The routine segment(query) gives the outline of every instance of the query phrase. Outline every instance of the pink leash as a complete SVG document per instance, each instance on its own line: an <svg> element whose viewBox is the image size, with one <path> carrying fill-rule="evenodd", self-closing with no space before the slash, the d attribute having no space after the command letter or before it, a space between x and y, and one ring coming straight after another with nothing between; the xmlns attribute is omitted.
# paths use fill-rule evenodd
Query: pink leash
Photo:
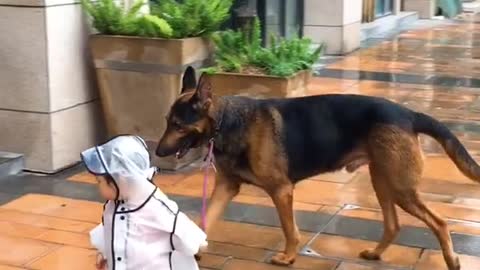
<svg viewBox="0 0 480 270"><path fill-rule="evenodd" d="M203 229L205 230L206 226L206 216L207 202L208 177L208 173L211 166L216 173L216 169L214 163L214 154L213 156L214 141L212 138L209 142L209 148L207 156L205 160L204 169L203 193L202 201L201 220Z"/></svg>

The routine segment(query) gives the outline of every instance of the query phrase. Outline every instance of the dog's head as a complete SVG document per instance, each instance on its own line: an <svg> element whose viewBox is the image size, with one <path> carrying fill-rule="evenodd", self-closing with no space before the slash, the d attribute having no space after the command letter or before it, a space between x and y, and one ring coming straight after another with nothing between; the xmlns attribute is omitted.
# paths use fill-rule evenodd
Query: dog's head
<svg viewBox="0 0 480 270"><path fill-rule="evenodd" d="M211 86L202 75L197 86L195 79L188 78L186 73L183 80L183 87L181 95L173 104L166 118L167 122L167 127L157 147L156 152L158 156L163 157L175 154L177 158L181 158L187 154L190 149L199 147L207 142L209 137L212 132L212 120L209 116L209 112L211 108L212 102Z"/></svg>

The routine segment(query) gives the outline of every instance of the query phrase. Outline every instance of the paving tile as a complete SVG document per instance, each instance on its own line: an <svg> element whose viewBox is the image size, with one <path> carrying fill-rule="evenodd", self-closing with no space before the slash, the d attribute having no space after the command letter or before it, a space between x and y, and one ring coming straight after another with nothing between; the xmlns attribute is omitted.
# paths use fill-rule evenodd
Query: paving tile
<svg viewBox="0 0 480 270"><path fill-rule="evenodd" d="M85 183L92 184L97 184L97 181L95 176L86 171L83 172L79 173L72 176L67 179L67 180L72 181Z"/></svg>
<svg viewBox="0 0 480 270"><path fill-rule="evenodd" d="M272 206L273 204L270 198L269 198L254 196L239 194L232 200L232 202L245 203L245 204L258 205L263 205Z"/></svg>
<svg viewBox="0 0 480 270"><path fill-rule="evenodd" d="M90 241L90 236L87 234L83 234L70 232L53 230L50 230L42 234L35 238L47 242L77 247L87 248L91 248Z"/></svg>
<svg viewBox="0 0 480 270"><path fill-rule="evenodd" d="M64 177L69 177L64 173L60 173L57 175L45 175L23 174L5 177L1 179L2 191L11 194L23 195L28 194L42 194L56 196L68 197L73 199L77 199L95 201L101 201L97 188L95 185L71 181L66 181Z"/></svg>
<svg viewBox="0 0 480 270"><path fill-rule="evenodd" d="M225 257L230 256L239 259L257 261L263 261L270 252L269 250L258 248L253 248L234 244L217 242L209 240L209 244L208 249L206 253L219 255Z"/></svg>
<svg viewBox="0 0 480 270"><path fill-rule="evenodd" d="M349 173L343 170L341 171L337 171L339 172L321 174L310 178L312 180L324 181L328 182L341 183L348 183L353 179L354 179L357 174L358 173Z"/></svg>
<svg viewBox="0 0 480 270"><path fill-rule="evenodd" d="M10 222L4 221L0 221L0 229L1 227L0 234L2 235L6 235L15 237L34 238L38 237L48 231L47 229L36 227L32 225L21 224Z"/></svg>
<svg viewBox="0 0 480 270"><path fill-rule="evenodd" d="M225 243L241 245L246 247L261 248L272 250L275 250L278 245L282 241L283 235L280 229L276 228L265 227L254 225L237 223L225 221L220 221L215 225L215 229L208 235L209 240ZM244 237L247 235L255 235L255 237Z"/></svg>
<svg viewBox="0 0 480 270"><path fill-rule="evenodd" d="M246 269L253 270L281 270L286 268L284 267L276 266L265 263L255 262L251 261L241 260L233 259L235 260L229 260L225 265L223 269L224 270L242 270Z"/></svg>
<svg viewBox="0 0 480 270"><path fill-rule="evenodd" d="M21 268L9 266L4 265L0 265L0 270L26 270L26 268Z"/></svg>
<svg viewBox="0 0 480 270"><path fill-rule="evenodd" d="M204 176L202 171L198 171L188 176L181 181L173 185L163 187L164 192L198 197L202 196L203 192L203 186ZM208 190L208 195L210 196L214 186L215 182L215 174L211 169L208 176L209 178L207 190Z"/></svg>
<svg viewBox="0 0 480 270"><path fill-rule="evenodd" d="M55 217L95 223L100 222L103 208L102 204L94 202L70 199L62 197L36 194L28 194L24 196L0 207L0 208L19 211L27 213L40 214Z"/></svg>
<svg viewBox="0 0 480 270"><path fill-rule="evenodd" d="M426 250L423 253L419 261L419 262L415 268L415 270L447 270L447 268L441 252L437 251ZM460 269L471 270L477 269L480 264L480 257L477 257L462 255L459 256L462 268Z"/></svg>
<svg viewBox="0 0 480 270"><path fill-rule="evenodd" d="M224 243L240 245L248 247L272 250L279 250L284 248L284 236L282 230L279 228L274 228L248 224L225 221L221 221L216 224L215 230L209 235L209 240ZM308 233L301 233L300 243L299 248L313 237L313 235ZM245 235L256 235L256 237L245 237Z"/></svg>
<svg viewBox="0 0 480 270"><path fill-rule="evenodd" d="M358 207L359 208L345 208L340 210L338 214L342 216L356 218L371 220L383 221L383 215L380 209L370 209ZM399 216L399 220L401 225L406 225L420 227L426 227L426 225L422 222L416 218L406 213L402 210L397 207L397 213Z"/></svg>
<svg viewBox="0 0 480 270"><path fill-rule="evenodd" d="M466 177L457 169L453 163L448 157L444 156L438 157L430 157L424 160L424 168L423 177L429 179L442 180L448 182L466 184L473 184L472 180L471 180Z"/></svg>
<svg viewBox="0 0 480 270"><path fill-rule="evenodd" d="M358 173L352 179L341 188L342 191L358 192L364 194L372 194L373 196L374 192L373 187L371 183L371 178L369 174L370 173Z"/></svg>
<svg viewBox="0 0 480 270"><path fill-rule="evenodd" d="M2 192L0 192L0 205L3 204L7 203L19 197L21 195L8 193Z"/></svg>
<svg viewBox="0 0 480 270"><path fill-rule="evenodd" d="M273 207L259 205L253 206L237 203L231 203L227 208L224 215L225 220L269 226L276 227L280 227L280 222L277 210ZM308 211L298 210L294 212L299 230L311 232L318 232L324 228L331 218L331 215L322 213L313 213Z"/></svg>
<svg viewBox="0 0 480 270"><path fill-rule="evenodd" d="M230 259L227 257L210 254L202 254L202 257L200 261L199 262L199 266L202 267L206 267L212 269L222 269L223 265Z"/></svg>
<svg viewBox="0 0 480 270"><path fill-rule="evenodd" d="M328 206L324 206L318 212L298 211L295 213L298 226L302 231L315 233L319 231L335 235L344 236L362 240L377 241L381 238L383 229L382 218L379 210L373 209L356 208L351 206L342 208ZM232 203L227 209L225 216L225 220L258 225L264 225L272 227L280 227L277 213L273 207L259 206L244 204ZM401 219L403 226L395 243L406 246L413 247L432 249L438 248L438 243L431 231L421 222L399 209ZM475 255L474 247L480 242L480 238L471 232L477 232L480 224L458 220L451 220L454 229L452 235L454 242L455 250L462 254ZM175 197L181 208L188 213L194 216L198 216L197 212L190 212L191 208L198 210L199 198ZM281 249L281 244L277 247Z"/></svg>
<svg viewBox="0 0 480 270"><path fill-rule="evenodd" d="M12 222L16 224L26 225L31 226L48 229L52 229L75 232L88 232L98 224L65 219L52 217L37 214L33 214L12 210L4 209L0 208L0 221L5 222Z"/></svg>
<svg viewBox="0 0 480 270"><path fill-rule="evenodd" d="M295 262L292 266L294 268L309 270L312 270L325 269L325 270L329 269L333 270L338 268L336 268L339 263L339 261L320 258L304 256L298 256Z"/></svg>
<svg viewBox="0 0 480 270"><path fill-rule="evenodd" d="M235 259L228 261L223 269L226 270L241 270L245 269L254 270L277 270L286 269L286 267L276 266L269 264L257 262L242 260ZM312 269L319 270L334 270L337 264L325 260L321 260L315 261L315 259L304 259L309 261L308 265L299 264L300 268L295 264L287 269L297 269L314 270ZM303 260L301 257L299 260ZM301 268L305 266L307 268Z"/></svg>
<svg viewBox="0 0 480 270"><path fill-rule="evenodd" d="M336 216L325 229L323 232L334 235L340 235L358 239L374 241L380 241L383 233L383 222L379 221L373 221L362 219L353 218L341 216ZM423 248L437 249L439 248L437 240L429 228L420 228L408 226L402 226L399 234L394 242L404 246Z"/></svg>
<svg viewBox="0 0 480 270"><path fill-rule="evenodd" d="M480 208L468 206L449 204L450 203L434 202L427 202L427 205L433 210L442 216L446 218L460 220L472 221L476 222L480 222Z"/></svg>
<svg viewBox="0 0 480 270"><path fill-rule="evenodd" d="M334 183L330 182L306 180L299 183L295 189L295 200L298 201L307 203L320 204L334 206L342 206L346 204L351 204L369 208L379 208L377 199L373 191L359 190L348 190L345 184Z"/></svg>
<svg viewBox="0 0 480 270"><path fill-rule="evenodd" d="M449 230L452 232L467 234L474 235L480 235L480 223L465 222L459 221L451 221L449 225Z"/></svg>
<svg viewBox="0 0 480 270"><path fill-rule="evenodd" d="M375 247L376 243L375 242L328 235L320 234L315 240L310 247L317 253L323 256L345 259L358 259L358 254L362 251L366 249ZM419 257L421 250L416 248L412 248L395 245L391 245L382 257L382 263L389 265L396 266L410 267L414 265Z"/></svg>
<svg viewBox="0 0 480 270"><path fill-rule="evenodd" d="M295 199L302 202L310 203L314 203L325 204L324 202L338 201L334 199L344 185L343 184L320 181L305 180L297 184L295 188L294 195Z"/></svg>
<svg viewBox="0 0 480 270"><path fill-rule="evenodd" d="M179 184L182 181L193 174L193 172L191 173L183 173L177 172L179 173L157 173L154 178L153 181L157 186L161 188Z"/></svg>
<svg viewBox="0 0 480 270"><path fill-rule="evenodd" d="M359 264L344 262L339 265L339 267L335 270L393 270L395 269L383 266L375 265L363 264Z"/></svg>
<svg viewBox="0 0 480 270"><path fill-rule="evenodd" d="M92 250L74 247L64 246L49 254L29 264L27 267L37 270L63 270L67 269L72 270L95 270L96 255L96 251Z"/></svg>
<svg viewBox="0 0 480 270"><path fill-rule="evenodd" d="M56 249L58 245L42 242L38 240L29 239L17 237L8 236L4 235L0 235L0 264L5 264L13 266L22 266L49 253Z"/></svg>
<svg viewBox="0 0 480 270"><path fill-rule="evenodd" d="M469 206L477 208L480 208L480 199L468 198L464 198L460 197L459 199L458 197L451 203L459 205Z"/></svg>

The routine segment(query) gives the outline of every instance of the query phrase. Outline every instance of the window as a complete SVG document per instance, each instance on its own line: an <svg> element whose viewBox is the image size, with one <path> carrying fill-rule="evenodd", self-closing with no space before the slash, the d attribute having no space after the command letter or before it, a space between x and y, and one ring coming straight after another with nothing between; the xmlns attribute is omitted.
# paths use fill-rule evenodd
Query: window
<svg viewBox="0 0 480 270"><path fill-rule="evenodd" d="M268 43L270 35L283 36L288 38L302 35L303 14L303 0L235 0L232 10L232 16L228 23L224 27L237 28L254 18L254 16L258 16L262 25L262 37L264 42Z"/></svg>
<svg viewBox="0 0 480 270"><path fill-rule="evenodd" d="M375 0L375 16L376 18L381 17L392 14L393 8L393 0Z"/></svg>

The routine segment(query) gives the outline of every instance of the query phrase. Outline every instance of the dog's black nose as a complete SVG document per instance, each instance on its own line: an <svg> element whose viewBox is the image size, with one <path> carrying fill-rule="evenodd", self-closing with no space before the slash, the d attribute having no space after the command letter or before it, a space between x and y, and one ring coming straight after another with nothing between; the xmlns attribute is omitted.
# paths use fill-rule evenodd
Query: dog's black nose
<svg viewBox="0 0 480 270"><path fill-rule="evenodd" d="M160 147L157 147L156 151L156 155L159 157L164 157L168 155L164 149L161 148L163 147L158 146Z"/></svg>

